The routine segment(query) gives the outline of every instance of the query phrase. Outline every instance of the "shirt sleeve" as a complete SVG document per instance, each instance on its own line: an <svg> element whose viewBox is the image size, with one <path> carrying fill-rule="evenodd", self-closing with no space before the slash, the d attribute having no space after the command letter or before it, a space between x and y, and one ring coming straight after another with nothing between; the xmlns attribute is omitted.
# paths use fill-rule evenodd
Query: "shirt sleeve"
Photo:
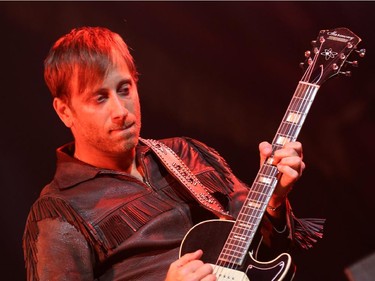
<svg viewBox="0 0 375 281"><path fill-rule="evenodd" d="M48 196L41 196L33 205L30 210L25 227L23 238L23 247L25 263L28 281L35 280L93 280L93 270L95 261L98 254L102 253L100 246L95 246L96 240L90 232L89 228L73 208L62 199Z"/></svg>
<svg viewBox="0 0 375 281"><path fill-rule="evenodd" d="M37 239L35 242L36 255L34 260L36 272L32 275L36 277L40 280L67 280L71 281L78 280L93 280L93 256L85 238L74 226L58 218L53 219L45 219L36 223L39 231Z"/></svg>

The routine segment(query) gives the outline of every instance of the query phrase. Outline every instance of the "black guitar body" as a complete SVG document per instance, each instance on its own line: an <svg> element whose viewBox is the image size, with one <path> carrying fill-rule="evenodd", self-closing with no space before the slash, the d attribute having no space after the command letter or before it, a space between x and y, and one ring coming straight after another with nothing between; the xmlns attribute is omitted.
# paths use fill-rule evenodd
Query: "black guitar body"
<svg viewBox="0 0 375 281"><path fill-rule="evenodd" d="M253 250L251 248L245 260L241 266L229 263L216 265L218 258L230 232L234 224L234 221L226 220L209 220L198 224L189 230L184 239L181 245L180 252L180 257L186 253L193 252L199 249L203 250L202 262L213 264L214 268L214 272L218 281L230 280L235 281L261 281L292 280L294 276L295 267L292 263L290 255L286 253L281 254L274 260L267 262L261 262L254 259L252 254ZM254 245L258 246L260 239L254 241Z"/></svg>

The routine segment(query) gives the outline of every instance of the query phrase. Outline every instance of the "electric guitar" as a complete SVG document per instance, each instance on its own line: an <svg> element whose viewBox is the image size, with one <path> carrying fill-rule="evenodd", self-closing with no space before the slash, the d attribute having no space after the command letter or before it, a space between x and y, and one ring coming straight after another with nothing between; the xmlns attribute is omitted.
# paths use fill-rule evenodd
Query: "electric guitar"
<svg viewBox="0 0 375 281"><path fill-rule="evenodd" d="M258 281L293 280L295 269L291 257L288 253L283 253L273 260L266 262L256 261L256 249L259 245L260 241L257 230L278 181L278 171L276 166L272 165L272 154L261 166L236 220L212 220L201 222L189 230L180 246L180 256L198 249L203 249L202 261L212 264L217 281ZM358 62L346 60L354 50L362 58L365 54L365 49L357 50L357 44L362 40L347 28L337 28L329 30L323 30L317 35L317 40L312 42L313 46L312 51L305 51L306 60L301 66L305 65L305 72L298 84L291 101L274 138L272 142L273 152L281 148L287 143L296 140L310 107L319 88L325 81L334 76L342 74L350 77L350 71L346 71L347 66L357 66Z"/></svg>

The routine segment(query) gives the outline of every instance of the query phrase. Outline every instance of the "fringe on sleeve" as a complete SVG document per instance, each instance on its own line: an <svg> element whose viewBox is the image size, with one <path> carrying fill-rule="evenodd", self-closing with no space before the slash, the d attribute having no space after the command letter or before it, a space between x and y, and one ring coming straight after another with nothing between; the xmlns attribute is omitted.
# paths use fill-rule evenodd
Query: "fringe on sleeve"
<svg viewBox="0 0 375 281"><path fill-rule="evenodd" d="M62 199L50 197L42 197L33 204L29 213L23 237L23 247L25 264L27 271L27 280L39 280L37 269L37 250L36 243L39 235L38 222L44 219L55 219L59 218L71 224L84 235L90 245L98 245L98 240L93 237L90 233L89 226L83 222L83 219ZM104 248L100 244L96 250L100 252L105 252Z"/></svg>
<svg viewBox="0 0 375 281"><path fill-rule="evenodd" d="M317 218L307 218L299 219L293 216L295 227L294 239L298 246L304 249L312 248L314 243L318 241L317 239L323 237L323 230L325 219Z"/></svg>
<svg viewBox="0 0 375 281"><path fill-rule="evenodd" d="M291 223L295 231L291 232L292 238L296 245L303 249L308 249L312 248L317 241L323 237L324 224L326 220L322 218L297 218L294 214L288 201L287 202L287 207L290 211L290 217Z"/></svg>

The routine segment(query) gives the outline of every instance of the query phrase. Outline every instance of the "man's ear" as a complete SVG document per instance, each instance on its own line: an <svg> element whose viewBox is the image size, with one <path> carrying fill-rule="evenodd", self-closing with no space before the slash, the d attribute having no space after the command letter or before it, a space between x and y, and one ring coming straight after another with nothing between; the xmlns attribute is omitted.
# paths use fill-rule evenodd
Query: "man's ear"
<svg viewBox="0 0 375 281"><path fill-rule="evenodd" d="M72 111L69 106L66 102L59 98L54 98L53 102L53 106L56 112L66 127L71 128L73 124Z"/></svg>

